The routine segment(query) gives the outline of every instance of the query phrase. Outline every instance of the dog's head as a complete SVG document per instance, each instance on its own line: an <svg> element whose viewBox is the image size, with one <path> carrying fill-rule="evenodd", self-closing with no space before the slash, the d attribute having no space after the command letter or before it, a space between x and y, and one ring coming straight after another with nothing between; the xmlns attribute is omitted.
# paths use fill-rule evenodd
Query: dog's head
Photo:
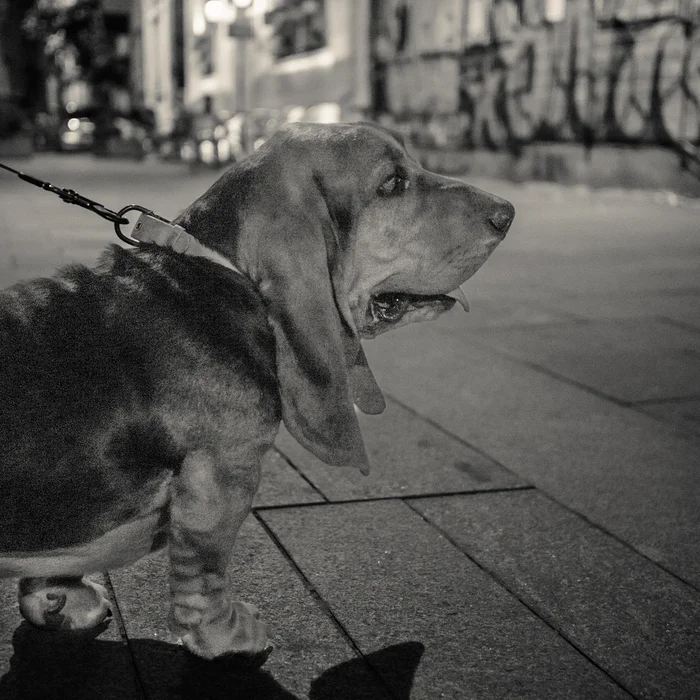
<svg viewBox="0 0 700 700"><path fill-rule="evenodd" d="M511 203L459 181L426 171L409 155L400 137L380 127L367 124L295 125L283 129L248 158L230 169L176 221L202 242L226 256L254 281L267 304L277 346L277 362L284 421L295 438L320 458L331 464L353 464L366 471L367 461L353 405L368 413L380 413L385 402L367 364L359 341L407 323L435 318L465 297L456 289L475 273L505 235L515 215Z"/></svg>

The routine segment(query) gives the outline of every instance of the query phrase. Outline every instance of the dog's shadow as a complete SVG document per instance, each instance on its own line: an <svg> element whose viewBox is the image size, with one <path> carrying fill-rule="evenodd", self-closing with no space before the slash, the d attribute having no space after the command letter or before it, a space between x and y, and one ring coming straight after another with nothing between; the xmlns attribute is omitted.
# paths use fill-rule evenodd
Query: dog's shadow
<svg viewBox="0 0 700 700"><path fill-rule="evenodd" d="M133 639L127 645L122 642L98 640L92 635L40 631L23 622L15 631L10 669L0 680L0 699L5 700L113 700L232 700L299 700L298 696L286 689L267 671L244 666L233 660L204 661L193 656L178 646L155 640ZM308 698L312 700L374 700L378 698L409 700L414 675L424 650L420 642L407 642L384 648L366 656L341 663L329 669L312 681ZM392 690L388 693L379 675ZM134 672L134 661L139 675Z"/></svg>

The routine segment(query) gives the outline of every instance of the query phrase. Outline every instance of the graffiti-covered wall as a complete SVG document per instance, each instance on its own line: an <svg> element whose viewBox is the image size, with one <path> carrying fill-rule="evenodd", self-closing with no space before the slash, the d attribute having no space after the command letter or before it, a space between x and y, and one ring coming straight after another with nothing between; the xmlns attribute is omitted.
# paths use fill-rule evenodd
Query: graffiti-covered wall
<svg viewBox="0 0 700 700"><path fill-rule="evenodd" d="M666 144L700 141L700 0L435 0L385 0L378 4L374 55L389 114L425 145L515 150L533 141L622 142Z"/></svg>

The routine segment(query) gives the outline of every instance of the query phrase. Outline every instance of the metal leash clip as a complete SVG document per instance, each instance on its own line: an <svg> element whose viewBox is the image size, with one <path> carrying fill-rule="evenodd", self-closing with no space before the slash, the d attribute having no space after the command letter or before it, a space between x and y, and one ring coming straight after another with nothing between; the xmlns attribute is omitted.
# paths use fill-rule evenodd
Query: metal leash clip
<svg viewBox="0 0 700 700"><path fill-rule="evenodd" d="M119 239L130 245L137 246L142 244L142 241L122 231L121 226L129 222L124 215L131 211L139 211L141 215L133 228L132 233L141 229L150 219L165 224L170 227L174 226L171 222L147 208L140 205L132 204L121 209L117 214L122 220L114 222L114 228Z"/></svg>

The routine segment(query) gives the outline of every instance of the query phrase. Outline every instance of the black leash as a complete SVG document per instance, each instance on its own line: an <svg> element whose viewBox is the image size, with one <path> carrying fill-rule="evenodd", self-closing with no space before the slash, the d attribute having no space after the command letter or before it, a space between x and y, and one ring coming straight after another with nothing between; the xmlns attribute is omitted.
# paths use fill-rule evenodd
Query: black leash
<svg viewBox="0 0 700 700"><path fill-rule="evenodd" d="M168 220L139 205L129 205L118 212L114 212L103 205L80 194L71 189L61 188L22 172L0 162L0 167L16 175L22 180L55 194L60 197L62 201L82 207L113 223L117 236L123 241L131 245L140 245L139 241L121 231L120 226L131 222L123 215L130 211L137 211L150 216L166 224L171 224Z"/></svg>
<svg viewBox="0 0 700 700"><path fill-rule="evenodd" d="M94 201L79 194L73 190L60 188L1 163L0 167L13 173L23 180L59 196L63 201L80 206L113 223L116 234L123 241L134 246L145 244L156 244L190 256L208 259L239 274L243 274L232 262L216 251L205 246L186 231L182 226L173 223L145 207L133 204L122 208L119 212L115 212ZM130 211L139 211L140 216L130 235L122 232L120 226L131 222L123 215Z"/></svg>
<svg viewBox="0 0 700 700"><path fill-rule="evenodd" d="M21 179L27 182L57 195L65 202L85 208L95 213L105 219L114 223L125 224L130 222L119 213L110 210L103 205L80 194L71 189L65 189L55 186L50 183L31 176L4 164L0 163L0 167L15 174Z"/></svg>

